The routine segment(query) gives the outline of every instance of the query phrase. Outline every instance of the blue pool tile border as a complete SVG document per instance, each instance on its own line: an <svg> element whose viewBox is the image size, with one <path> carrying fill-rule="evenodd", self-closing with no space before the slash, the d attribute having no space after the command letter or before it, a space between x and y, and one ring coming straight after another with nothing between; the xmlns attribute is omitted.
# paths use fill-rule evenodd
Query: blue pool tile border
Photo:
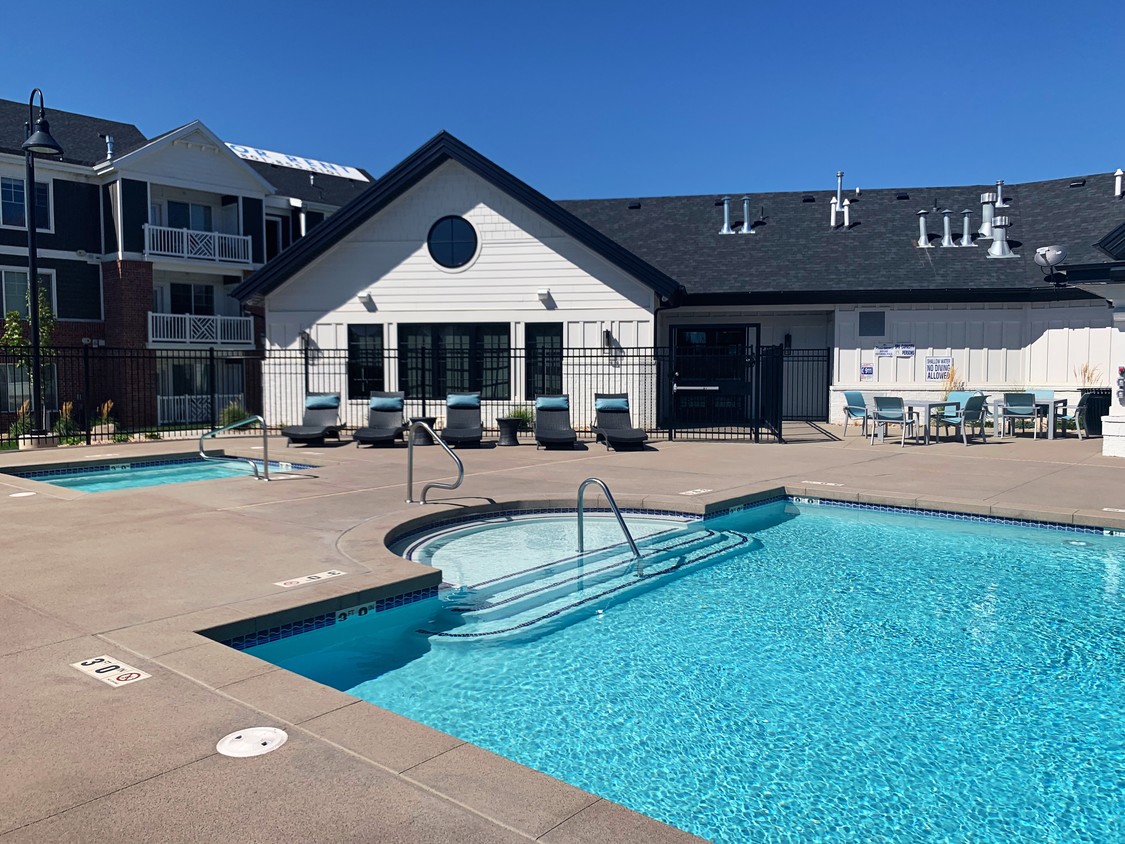
<svg viewBox="0 0 1125 844"><path fill-rule="evenodd" d="M621 512L636 515L665 516L697 521L739 513L782 502L808 506L819 506L924 516L948 520L1022 527L1032 527L1071 533L1104 536L1109 529L1056 522L962 513L914 507L864 503L782 493L749 503L734 505L704 515L669 509L626 508ZM247 634L220 640L221 644L241 650L329 626L348 616L348 609L316 614L291 622L275 625ZM453 517L437 521L395 538L395 545L406 544L427 533L438 532L459 524L498 518L575 513L574 508L549 508L511 509ZM376 613L435 597L440 593L437 585L367 602ZM587 512L610 513L609 508L589 508Z"/></svg>
<svg viewBox="0 0 1125 844"><path fill-rule="evenodd" d="M268 627L249 633L220 640L220 644L239 650L245 650L264 644L319 629L332 626L349 616L352 611L351 607L343 607L340 609L322 613L294 621ZM363 603L365 607L370 607L369 612L378 613L438 596L438 586L434 585Z"/></svg>
<svg viewBox="0 0 1125 844"><path fill-rule="evenodd" d="M36 469L32 471L22 471L16 468L3 472L6 474L31 480L36 480L46 477L80 474L106 469L112 466L127 465L131 468L150 468L175 465L198 464L213 462L197 457L161 460L133 460L125 459L102 461L93 461L86 463L78 462L56 469ZM286 461L270 460L270 468L280 470L280 463L285 462L295 470L317 468L314 464L290 463ZM260 464L261 460L254 460Z"/></svg>

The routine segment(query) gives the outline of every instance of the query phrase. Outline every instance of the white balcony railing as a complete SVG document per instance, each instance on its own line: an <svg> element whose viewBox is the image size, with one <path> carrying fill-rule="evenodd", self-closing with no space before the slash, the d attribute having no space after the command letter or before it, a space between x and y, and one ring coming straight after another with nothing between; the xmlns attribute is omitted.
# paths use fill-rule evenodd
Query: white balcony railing
<svg viewBox="0 0 1125 844"><path fill-rule="evenodd" d="M207 423L212 419L211 395L157 396L158 424L199 423ZM215 419L232 401L243 405L244 399L242 392L234 394L216 394Z"/></svg>
<svg viewBox="0 0 1125 844"><path fill-rule="evenodd" d="M145 255L166 256L193 260L250 264L252 259L251 238L247 236L173 228L145 224Z"/></svg>
<svg viewBox="0 0 1125 844"><path fill-rule="evenodd" d="M203 316L148 312L148 343L173 343L249 347L253 346L253 317Z"/></svg>

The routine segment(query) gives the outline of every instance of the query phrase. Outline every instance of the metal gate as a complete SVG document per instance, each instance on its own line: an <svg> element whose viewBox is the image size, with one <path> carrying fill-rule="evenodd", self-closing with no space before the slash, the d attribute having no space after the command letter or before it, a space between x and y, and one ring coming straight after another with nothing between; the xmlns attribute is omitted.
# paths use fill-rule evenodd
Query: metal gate
<svg viewBox="0 0 1125 844"><path fill-rule="evenodd" d="M784 349L780 346L761 347L733 342L717 346L693 345L687 350L681 345L671 350L664 418L671 439L726 440L760 440L763 434L781 440L782 401L784 384L782 364Z"/></svg>
<svg viewBox="0 0 1125 844"><path fill-rule="evenodd" d="M827 422L829 413L829 394L831 350L827 348L814 349L787 349L784 353L784 392L782 418L793 421Z"/></svg>

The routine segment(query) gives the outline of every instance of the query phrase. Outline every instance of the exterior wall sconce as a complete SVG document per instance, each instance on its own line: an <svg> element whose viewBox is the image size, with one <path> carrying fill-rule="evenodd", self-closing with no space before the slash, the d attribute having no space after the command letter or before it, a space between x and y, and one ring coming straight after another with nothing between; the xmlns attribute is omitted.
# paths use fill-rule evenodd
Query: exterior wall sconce
<svg viewBox="0 0 1125 844"><path fill-rule="evenodd" d="M369 292L362 292L357 297L357 301L362 305L369 310L375 309L375 305L372 294Z"/></svg>
<svg viewBox="0 0 1125 844"><path fill-rule="evenodd" d="M602 344L604 349L611 349L613 346L614 339L610 329L604 329L602 333Z"/></svg>
<svg viewBox="0 0 1125 844"><path fill-rule="evenodd" d="M543 303L547 303L551 301L551 291L547 288L541 288L537 290L537 297L539 301Z"/></svg>
<svg viewBox="0 0 1125 844"><path fill-rule="evenodd" d="M792 337L791 333L787 332L784 336L783 341L784 350L786 354L790 353L792 349Z"/></svg>

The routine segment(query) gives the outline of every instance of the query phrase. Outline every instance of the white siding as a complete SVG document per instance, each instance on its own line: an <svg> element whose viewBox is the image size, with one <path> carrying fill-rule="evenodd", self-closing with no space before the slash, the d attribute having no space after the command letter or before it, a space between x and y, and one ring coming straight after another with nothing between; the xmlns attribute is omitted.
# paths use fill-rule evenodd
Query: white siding
<svg viewBox="0 0 1125 844"><path fill-rule="evenodd" d="M606 327L622 346L652 345L654 296L651 290L458 164L449 161L269 296L268 342L273 346L294 347L297 330L309 327L316 343L342 349L348 324L383 323L391 333L395 324L426 322L563 322L567 346L600 347ZM425 242L432 223L446 215L461 215L473 223L481 243L476 258L467 266L451 272L431 260ZM373 311L356 299L360 292L370 292L374 302ZM550 289L552 308L538 301L537 290Z"/></svg>
<svg viewBox="0 0 1125 844"><path fill-rule="evenodd" d="M174 185L190 183L192 187L222 193L241 193L263 197L266 191L251 169L226 148L219 149L205 133L195 132L128 161L122 174L127 178Z"/></svg>
<svg viewBox="0 0 1125 844"><path fill-rule="evenodd" d="M853 388L872 394L935 395L944 391L943 382L926 381L925 362L926 356L952 356L957 378L971 388L994 392L1029 389L1054 390L1062 395L1077 395L1084 364L1098 368L1098 387L1108 383L1112 312L1101 303L1062 302L1049 304L940 305L839 307L836 313L833 418L839 418L843 401L839 391ZM886 331L882 338L859 337L858 326L860 310L884 310ZM879 343L915 343L915 358L875 357L874 348ZM874 365L873 381L860 381L861 364Z"/></svg>

